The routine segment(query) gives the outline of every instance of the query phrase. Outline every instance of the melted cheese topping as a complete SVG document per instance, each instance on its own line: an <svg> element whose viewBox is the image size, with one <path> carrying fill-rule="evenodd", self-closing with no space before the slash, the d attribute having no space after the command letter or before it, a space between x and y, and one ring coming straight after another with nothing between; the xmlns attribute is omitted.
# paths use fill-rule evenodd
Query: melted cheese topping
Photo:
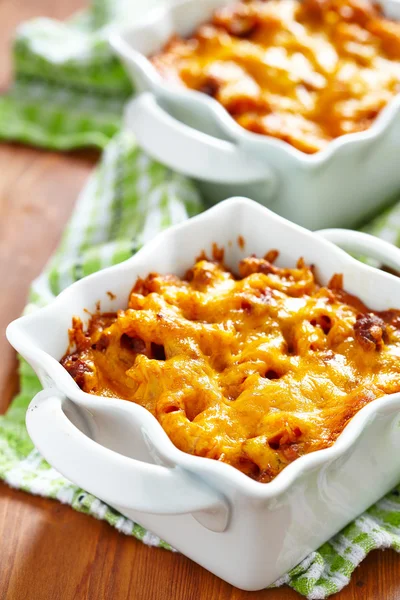
<svg viewBox="0 0 400 600"><path fill-rule="evenodd" d="M355 413L367 403L383 395L400 391L400 311L372 312L357 299L342 290L340 276L334 276L329 287L319 287L311 268L300 261L295 269L280 269L272 263L278 253L272 251L263 259L251 257L240 262L240 276L236 277L220 263L200 259L183 279L172 275L151 274L144 280L138 280L130 296L128 308L115 314L95 314L85 333L80 321L75 319L71 333L71 349L61 362L82 389L93 394L123 398L142 405L156 417L174 444L185 452L226 462L261 482L268 482L293 460L302 455L331 445Z"/></svg>
<svg viewBox="0 0 400 600"><path fill-rule="evenodd" d="M365 0L251 0L247 2L237 2L216 12L211 23L202 26L188 39L173 37L160 54L152 57L152 62L164 78L215 97L241 126L249 130L284 140L305 153L316 153L338 136L367 129L385 106L400 90L400 24L383 18L377 7Z"/></svg>

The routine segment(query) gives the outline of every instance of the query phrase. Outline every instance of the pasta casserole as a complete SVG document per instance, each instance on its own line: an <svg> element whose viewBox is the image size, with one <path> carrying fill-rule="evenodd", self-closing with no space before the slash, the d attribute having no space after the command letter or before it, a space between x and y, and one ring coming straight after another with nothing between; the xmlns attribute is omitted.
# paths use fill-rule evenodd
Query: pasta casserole
<svg viewBox="0 0 400 600"><path fill-rule="evenodd" d="M400 90L400 23L384 18L377 4L364 0L249 0L235 2L216 11L211 22L201 25L189 38L173 37L159 53L152 57L152 62L161 75L170 82L208 94L220 102L239 124L250 131L275 137L285 141L301 151L311 154L323 149L332 140L343 135L368 129L381 111Z"/></svg>
<svg viewBox="0 0 400 600"><path fill-rule="evenodd" d="M115 314L98 312L92 315L87 328L75 317L70 332L70 347L61 362L83 391L98 395L121 398L140 404L155 416L174 444L184 452L228 463L257 481L269 482L287 465L304 454L331 446L349 421L363 406L381 396L400 391L400 311L393 309L381 312L373 311L343 289L342 276L335 274L327 287L319 284L313 268L300 259L295 268L276 267L277 251L269 251L263 259L251 256L241 261L235 274L224 265L223 252L218 250L212 260L202 255L183 277L153 273L135 282L126 308Z"/></svg>

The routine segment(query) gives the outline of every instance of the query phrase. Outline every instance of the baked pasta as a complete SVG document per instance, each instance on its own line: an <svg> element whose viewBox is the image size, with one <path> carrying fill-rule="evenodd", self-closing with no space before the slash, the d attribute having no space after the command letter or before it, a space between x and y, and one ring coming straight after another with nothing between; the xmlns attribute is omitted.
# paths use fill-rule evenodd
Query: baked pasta
<svg viewBox="0 0 400 600"><path fill-rule="evenodd" d="M207 94L219 101L239 124L250 131L275 137L287 142L305 153L315 153L339 136L367 129L386 105L400 90L400 23L383 18L378 6L365 0L251 0L234 3L217 11L210 23L200 26L188 40L177 36L170 40L160 53L152 57L152 63L164 78L170 81Z"/></svg>
<svg viewBox="0 0 400 600"><path fill-rule="evenodd" d="M280 268L274 264L278 252L272 250L263 258L249 257L241 261L237 275L223 265L221 252L214 261L201 257L182 279L174 275L151 274L135 283L126 309L114 314L94 313L85 332L81 321L75 317L70 333L70 348L61 362L82 390L93 394L122 398L142 405L156 417L174 444L184 452L228 463L259 482L269 482L287 465L304 454L331 446L349 421L363 406L381 396L400 391L400 311L374 312L342 288L342 276L336 274L326 288L318 284L312 267L299 260L296 268Z"/></svg>

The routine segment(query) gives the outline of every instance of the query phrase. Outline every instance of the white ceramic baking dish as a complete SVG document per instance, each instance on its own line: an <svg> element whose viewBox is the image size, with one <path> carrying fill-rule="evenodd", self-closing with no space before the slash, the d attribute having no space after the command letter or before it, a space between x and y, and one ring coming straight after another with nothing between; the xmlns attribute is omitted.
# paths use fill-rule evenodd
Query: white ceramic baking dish
<svg viewBox="0 0 400 600"><path fill-rule="evenodd" d="M99 300L103 311L113 311L126 305L130 290L137 277L155 271L182 275L203 249L210 252L213 241L224 247L227 265L234 269L241 258L252 253L263 255L269 248L280 250L279 264L292 266L300 256L316 266L318 278L325 284L334 273L343 273L345 288L375 309L400 306L400 279L356 261L328 239L355 252L362 252L400 271L400 250L382 241L360 233L337 230L313 233L289 222L249 199L235 198L221 203L202 214L159 235L129 260L83 279L64 291L48 306L13 322L6 331L9 341L35 369L45 390L32 401L27 413L27 427L32 440L49 463L75 483L112 505L124 514L160 536L193 560L237 587L250 590L260 589L272 583L398 483L400 479L400 394L383 397L365 406L352 420L333 447L298 458L270 483L264 484L252 480L231 466L209 459L184 454L173 445L155 418L143 408L127 401L97 397L84 393L59 363L68 345L67 331L75 314L86 321ZM236 242L243 235L245 246L242 250Z"/></svg>
<svg viewBox="0 0 400 600"><path fill-rule="evenodd" d="M400 94L389 104L367 131L343 136L333 141L323 151L309 156L285 142L272 137L254 134L241 127L216 100L202 93L166 83L146 57L160 50L168 39L175 33L185 36L193 32L200 23L207 21L218 7L228 4L233 0L173 0L151 11L143 20L138 20L111 32L110 43L123 61L139 95L127 105L125 116L125 127L134 132L140 145L154 158L174 169L196 179L206 199L212 203L233 195L245 195L267 206L279 214L310 229L338 226L350 227L363 221L400 192ZM387 15L393 18L400 18L400 0L387 0L382 3Z"/></svg>

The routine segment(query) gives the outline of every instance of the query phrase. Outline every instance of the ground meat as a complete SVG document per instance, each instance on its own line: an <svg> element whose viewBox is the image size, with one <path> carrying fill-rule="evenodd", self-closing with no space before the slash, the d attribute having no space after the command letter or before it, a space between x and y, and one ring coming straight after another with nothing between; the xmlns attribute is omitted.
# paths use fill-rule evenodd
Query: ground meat
<svg viewBox="0 0 400 600"><path fill-rule="evenodd" d="M249 257L242 260L239 264L239 272L241 277L244 278L254 273L262 273L267 274L274 273L278 273L279 269L270 262L262 258L253 257Z"/></svg>
<svg viewBox="0 0 400 600"><path fill-rule="evenodd" d="M203 81L199 87L199 91L208 95L208 96L215 97L217 94L220 88L221 84L221 82L216 79L217 78L211 76L207 76Z"/></svg>
<svg viewBox="0 0 400 600"><path fill-rule="evenodd" d="M391 325L396 329L400 329L400 315L398 310L390 309L389 310L383 311L380 312L379 315L385 322Z"/></svg>
<svg viewBox="0 0 400 600"><path fill-rule="evenodd" d="M383 347L383 343L387 340L387 334L385 322L379 317L372 313L358 315L354 327L355 337L358 342L362 346L364 350L379 350Z"/></svg>
<svg viewBox="0 0 400 600"><path fill-rule="evenodd" d="M78 354L74 353L75 354L70 354L64 357L61 361L62 366L68 371L71 376L76 382L81 389L84 389L85 383L85 374L93 372L87 362Z"/></svg>
<svg viewBox="0 0 400 600"><path fill-rule="evenodd" d="M282 446L281 449L283 455L287 461L291 462L299 458L300 454L300 446L297 444L289 444Z"/></svg>

